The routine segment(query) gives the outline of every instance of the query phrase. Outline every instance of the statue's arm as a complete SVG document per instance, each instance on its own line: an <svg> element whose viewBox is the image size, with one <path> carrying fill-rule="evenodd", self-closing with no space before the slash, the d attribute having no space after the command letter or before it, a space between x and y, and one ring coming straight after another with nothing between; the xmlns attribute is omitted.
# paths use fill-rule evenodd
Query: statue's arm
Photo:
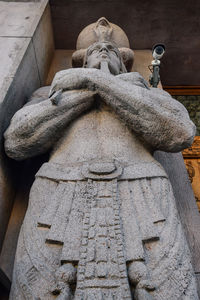
<svg viewBox="0 0 200 300"><path fill-rule="evenodd" d="M59 101L58 105L53 105L49 99L34 99L15 114L11 121L10 125L4 134L5 140L5 150L8 156L16 160L22 160L45 152L51 148L61 135L66 126L83 112L87 110L92 105L94 92L84 90L76 91L68 91L63 93Z"/></svg>
<svg viewBox="0 0 200 300"><path fill-rule="evenodd" d="M178 152L190 146L193 140L196 131L196 127L190 119L187 111L183 105L174 99L166 92L157 88L149 88L151 89L128 83L120 84L117 78L113 80L111 78L108 84L102 82L97 89L100 95L108 105L112 107L113 109L126 123L135 132L153 148L169 152Z"/></svg>
<svg viewBox="0 0 200 300"><path fill-rule="evenodd" d="M167 93L159 89L155 88L150 89L142 83L141 75L135 77L135 73L131 82L131 73L123 74L116 76L104 73L96 69L73 69L65 71L62 71L57 74L52 85L52 91L61 89L72 89L87 88L98 93L106 104L112 107L113 109L139 137L146 141L154 149L158 149L171 152L177 152L191 145L195 132L195 126L191 121L185 108L179 102L174 99Z"/></svg>

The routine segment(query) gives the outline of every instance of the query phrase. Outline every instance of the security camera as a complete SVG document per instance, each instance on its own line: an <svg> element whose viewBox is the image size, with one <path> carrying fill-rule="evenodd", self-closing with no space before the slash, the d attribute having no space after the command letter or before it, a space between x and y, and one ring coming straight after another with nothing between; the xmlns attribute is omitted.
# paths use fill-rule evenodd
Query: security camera
<svg viewBox="0 0 200 300"><path fill-rule="evenodd" d="M161 59L165 52L165 46L162 44L157 44L153 46L152 51L153 57L156 61L157 60Z"/></svg>
<svg viewBox="0 0 200 300"><path fill-rule="evenodd" d="M152 74L150 75L149 82L151 86L156 87L158 86L160 79L160 73L159 75L160 67L160 60L164 54L165 52L165 46L162 44L157 44L153 46L152 50L152 54L154 59L148 67Z"/></svg>

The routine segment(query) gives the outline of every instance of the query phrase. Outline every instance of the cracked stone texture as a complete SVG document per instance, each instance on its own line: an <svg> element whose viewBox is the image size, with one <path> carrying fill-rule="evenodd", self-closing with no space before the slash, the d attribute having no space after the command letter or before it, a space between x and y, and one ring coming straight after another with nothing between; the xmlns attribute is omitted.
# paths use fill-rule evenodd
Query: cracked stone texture
<svg viewBox="0 0 200 300"><path fill-rule="evenodd" d="M30 193L29 206L21 230L16 254L12 288L10 299L20 300L25 299L59 300L64 299L132 299L141 300L145 299L198 300L196 287L190 260L190 254L179 219L171 186L166 174L160 164L151 156L156 149L172 152L177 152L191 144L195 133L195 128L183 106L164 91L148 87L144 79L137 73L123 73L115 76L93 68L65 70L57 73L50 88L42 88L34 93L29 103L15 114L5 134L5 148L7 155L16 160L22 160L50 150L50 160L38 172ZM57 91L62 91L55 106L48 97L49 90L51 95Z"/></svg>

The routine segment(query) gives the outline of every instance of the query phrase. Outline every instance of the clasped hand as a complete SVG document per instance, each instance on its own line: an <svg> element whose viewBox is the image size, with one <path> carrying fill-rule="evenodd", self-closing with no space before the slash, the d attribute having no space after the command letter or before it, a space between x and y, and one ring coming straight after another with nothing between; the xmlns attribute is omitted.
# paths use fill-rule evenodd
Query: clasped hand
<svg viewBox="0 0 200 300"><path fill-rule="evenodd" d="M52 83L49 95L49 97L59 90L65 91L69 90L82 89L87 89L91 91L95 91L97 87L96 82L98 82L98 78L100 79L101 77L110 76L97 69L91 68L77 68L75 69L69 69L58 72L55 76Z"/></svg>

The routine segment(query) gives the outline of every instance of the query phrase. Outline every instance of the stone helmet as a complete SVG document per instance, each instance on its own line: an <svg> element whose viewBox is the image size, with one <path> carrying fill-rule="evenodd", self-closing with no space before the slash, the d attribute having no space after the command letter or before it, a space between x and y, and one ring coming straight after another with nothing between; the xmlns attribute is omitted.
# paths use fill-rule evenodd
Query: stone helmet
<svg viewBox="0 0 200 300"><path fill-rule="evenodd" d="M130 48L129 42L127 37L124 31L118 26L109 22L105 17L101 17L98 21L87 26L81 31L78 37L76 47L77 50L73 53L72 58L72 66L76 68L77 67L83 67L86 59L87 49L88 47L97 42L110 42L114 44L119 50L123 64L125 65L127 72L131 71L134 59L134 52Z"/></svg>

